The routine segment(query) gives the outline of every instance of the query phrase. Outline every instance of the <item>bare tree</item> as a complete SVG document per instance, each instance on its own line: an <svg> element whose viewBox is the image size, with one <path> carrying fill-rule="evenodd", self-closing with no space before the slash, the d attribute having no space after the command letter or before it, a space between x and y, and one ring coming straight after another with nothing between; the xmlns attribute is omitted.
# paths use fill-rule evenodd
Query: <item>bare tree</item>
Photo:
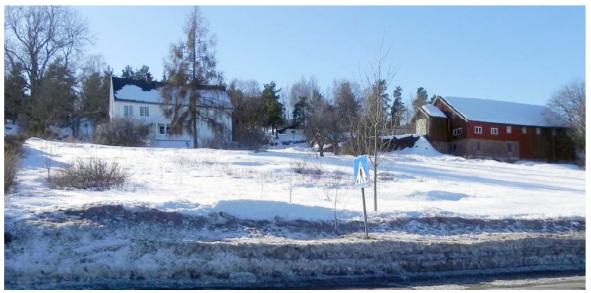
<svg viewBox="0 0 591 293"><path fill-rule="evenodd" d="M547 114L547 118L550 122L564 125L569 127L569 134L575 144L578 158L584 160L585 154L585 134L586 130L585 115L586 97L584 81L576 81L565 85L555 92L547 104L549 111Z"/></svg>
<svg viewBox="0 0 591 293"><path fill-rule="evenodd" d="M316 144L318 145L320 157L324 157L324 147L327 143L335 141L333 137L337 129L334 129L336 117L334 107L328 103L328 102L318 91L314 91L310 104L311 106L311 113L307 123L304 128L304 133L312 146Z"/></svg>
<svg viewBox="0 0 591 293"><path fill-rule="evenodd" d="M364 112L358 123L353 123L350 130L351 138L351 145L356 155L365 154L369 155L373 171L374 211L377 211L377 173L380 165L383 160L383 152L386 148L388 141L383 138L391 127L388 117L387 110L389 108L386 102L387 98L386 92L389 85L395 74L394 70L385 64L387 59L388 53L383 54L381 48L378 57L370 70L370 74L366 75L366 80L367 88L365 92L364 107Z"/></svg>
<svg viewBox="0 0 591 293"><path fill-rule="evenodd" d="M33 102L39 97L41 82L49 65L59 57L67 69L73 56L77 56L85 45L90 42L89 31L86 22L81 19L78 14L69 7L59 6L7 6L5 13L5 42L4 46L5 52L5 59L13 68L18 62L26 74L26 86ZM31 116L30 113L24 113L30 118L37 119Z"/></svg>

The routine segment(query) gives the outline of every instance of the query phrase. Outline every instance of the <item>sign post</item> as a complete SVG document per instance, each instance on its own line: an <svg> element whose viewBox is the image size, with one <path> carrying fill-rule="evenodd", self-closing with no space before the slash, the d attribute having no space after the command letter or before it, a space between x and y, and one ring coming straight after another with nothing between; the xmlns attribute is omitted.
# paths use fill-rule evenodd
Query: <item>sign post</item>
<svg viewBox="0 0 591 293"><path fill-rule="evenodd" d="M365 231L365 236L368 240L367 218L365 197L364 188L369 186L369 163L368 165L369 160L367 155L363 155L355 158L353 163L354 179L354 183L356 188L361 188L361 192L362 196L364 217Z"/></svg>

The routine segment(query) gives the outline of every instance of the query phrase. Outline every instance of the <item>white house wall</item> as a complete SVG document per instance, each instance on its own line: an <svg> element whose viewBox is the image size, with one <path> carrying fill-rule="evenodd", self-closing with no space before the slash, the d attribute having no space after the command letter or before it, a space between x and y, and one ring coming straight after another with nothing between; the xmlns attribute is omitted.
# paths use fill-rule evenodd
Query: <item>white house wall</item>
<svg viewBox="0 0 591 293"><path fill-rule="evenodd" d="M113 101L111 109L112 112L111 119L118 118L125 118L124 107L130 105L133 109L133 117L128 117L140 122L149 126L150 132L149 136L151 145L167 147L192 147L193 143L192 137L185 130L183 135L162 135L159 131L159 124L170 124L170 119L165 117L160 104L134 102L120 101ZM232 127L231 112L214 109L208 109L208 115L218 115L216 120L223 125L223 134L215 134L206 121L198 121L198 141L199 147L210 147L219 146L220 143L229 143L231 140ZM148 107L149 116L140 116L140 107Z"/></svg>

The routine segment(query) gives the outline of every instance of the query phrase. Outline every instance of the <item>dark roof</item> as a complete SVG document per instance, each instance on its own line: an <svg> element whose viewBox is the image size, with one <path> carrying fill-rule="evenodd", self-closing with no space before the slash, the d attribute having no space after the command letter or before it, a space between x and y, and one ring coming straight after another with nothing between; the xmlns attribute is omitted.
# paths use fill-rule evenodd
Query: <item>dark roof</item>
<svg viewBox="0 0 591 293"><path fill-rule="evenodd" d="M114 92L118 91L126 85L134 85L140 87L144 91L149 91L164 86L164 83L158 81L148 82L147 81L130 78L122 78L113 76L112 79ZM219 85L200 85L197 89L204 90L217 90L226 91L225 86Z"/></svg>

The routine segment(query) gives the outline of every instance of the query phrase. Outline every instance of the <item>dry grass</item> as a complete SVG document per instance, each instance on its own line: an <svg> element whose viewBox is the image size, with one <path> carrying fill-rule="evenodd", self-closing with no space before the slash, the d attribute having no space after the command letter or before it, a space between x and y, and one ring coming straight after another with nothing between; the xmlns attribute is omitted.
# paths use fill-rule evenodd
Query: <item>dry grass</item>
<svg viewBox="0 0 591 293"><path fill-rule="evenodd" d="M98 159L90 159L88 160L80 160L64 169L58 171L56 175L51 176L49 179L50 187L58 189L67 189L67 188L96 190L98 191L122 187L128 177L128 173L115 162L111 163Z"/></svg>
<svg viewBox="0 0 591 293"><path fill-rule="evenodd" d="M8 191L13 184L16 176L17 170L17 166L19 158L22 152L22 145L26 139L26 137L21 135L9 135L4 138L5 142L4 149L4 192Z"/></svg>

